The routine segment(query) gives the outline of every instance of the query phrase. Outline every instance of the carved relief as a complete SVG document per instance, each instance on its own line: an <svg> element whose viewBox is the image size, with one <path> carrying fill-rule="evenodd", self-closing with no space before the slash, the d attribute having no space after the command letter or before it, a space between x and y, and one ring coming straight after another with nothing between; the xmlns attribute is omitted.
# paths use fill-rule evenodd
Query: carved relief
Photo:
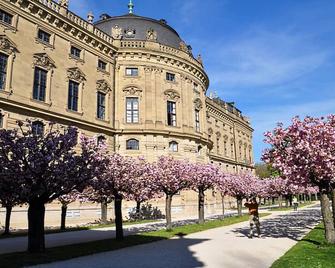
<svg viewBox="0 0 335 268"><path fill-rule="evenodd" d="M227 136L229 135L224 135L223 138L226 142L227 141L229 137Z"/></svg>
<svg viewBox="0 0 335 268"><path fill-rule="evenodd" d="M74 68L70 68L67 70L67 74L68 78L76 81L81 82L79 83L86 81L86 77L85 75L79 68L75 67Z"/></svg>
<svg viewBox="0 0 335 268"><path fill-rule="evenodd" d="M56 68L55 63L46 53L37 53L33 55L33 66L40 66L48 70L50 70L54 68Z"/></svg>
<svg viewBox="0 0 335 268"><path fill-rule="evenodd" d="M135 38L136 30L132 28L129 28L123 32L125 32L125 37L128 38Z"/></svg>
<svg viewBox="0 0 335 268"><path fill-rule="evenodd" d="M11 41L8 37L4 35L0 35L0 49L5 51L9 54L13 54L12 53L17 51L15 43Z"/></svg>
<svg viewBox="0 0 335 268"><path fill-rule="evenodd" d="M156 41L157 39L157 32L153 29L149 29L147 32L146 36L147 40L152 41Z"/></svg>
<svg viewBox="0 0 335 268"><path fill-rule="evenodd" d="M167 89L164 93L167 98L168 99L175 100L175 101L179 100L181 96L180 95L176 90L170 89L168 91Z"/></svg>
<svg viewBox="0 0 335 268"><path fill-rule="evenodd" d="M123 89L123 92L126 94L124 95L135 96L141 96L142 92L142 89L140 89L134 86L129 86L131 87L127 87Z"/></svg>
<svg viewBox="0 0 335 268"><path fill-rule="evenodd" d="M97 86L97 90L106 93L110 92L112 90L110 85L106 80L102 79L103 80L98 80L96 84Z"/></svg>
<svg viewBox="0 0 335 268"><path fill-rule="evenodd" d="M65 8L68 9L69 4L69 0L59 0L59 4L60 6Z"/></svg>
<svg viewBox="0 0 335 268"><path fill-rule="evenodd" d="M216 133L217 139L220 139L221 138L221 134L218 130Z"/></svg>
<svg viewBox="0 0 335 268"><path fill-rule="evenodd" d="M203 104L200 98L196 98L198 99L195 99L194 104L196 109L201 110L203 108Z"/></svg>
<svg viewBox="0 0 335 268"><path fill-rule="evenodd" d="M121 39L122 37L122 28L118 25L116 25L112 27L112 37L115 39Z"/></svg>
<svg viewBox="0 0 335 268"><path fill-rule="evenodd" d="M208 130L209 135L212 135L213 134L213 130L214 129L210 128Z"/></svg>

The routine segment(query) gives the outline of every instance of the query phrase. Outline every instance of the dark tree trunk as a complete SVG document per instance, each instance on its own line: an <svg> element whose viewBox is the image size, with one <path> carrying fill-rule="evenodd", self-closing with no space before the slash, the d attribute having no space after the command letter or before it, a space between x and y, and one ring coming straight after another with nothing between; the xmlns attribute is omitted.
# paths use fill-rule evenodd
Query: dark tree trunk
<svg viewBox="0 0 335 268"><path fill-rule="evenodd" d="M289 206L292 207L293 203L293 195L289 195Z"/></svg>
<svg viewBox="0 0 335 268"><path fill-rule="evenodd" d="M172 195L166 195L166 229L168 230L172 230L172 220L171 213L172 199Z"/></svg>
<svg viewBox="0 0 335 268"><path fill-rule="evenodd" d="M242 198L239 198L238 196L237 200L237 204L238 216L242 216L242 200L243 202Z"/></svg>
<svg viewBox="0 0 335 268"><path fill-rule="evenodd" d="M101 206L101 223L103 224L107 224L108 221L107 216L107 203L106 201L102 201Z"/></svg>
<svg viewBox="0 0 335 268"><path fill-rule="evenodd" d="M198 218L199 218L198 220L199 224L204 224L205 220L204 211L205 195L204 191L199 189L198 200Z"/></svg>
<svg viewBox="0 0 335 268"><path fill-rule="evenodd" d="M66 223L67 207L68 207L67 204L62 204L61 211L61 225L60 229L63 231L67 230L66 229Z"/></svg>
<svg viewBox="0 0 335 268"><path fill-rule="evenodd" d="M5 229L3 235L9 235L10 233L10 221L12 209L12 206L6 206L6 214L5 225Z"/></svg>
<svg viewBox="0 0 335 268"><path fill-rule="evenodd" d="M114 202L115 208L115 217L116 235L116 239L119 240L123 240L124 236L123 231L123 226L122 209L122 198L120 197L116 197L115 200L115 204Z"/></svg>
<svg viewBox="0 0 335 268"><path fill-rule="evenodd" d="M321 204L321 210L324 224L325 230L325 237L327 242L331 244L335 244L335 233L334 220L330 206L330 201L328 195L329 194L325 191L320 191L321 195L321 200L320 198Z"/></svg>
<svg viewBox="0 0 335 268"><path fill-rule="evenodd" d="M225 215L225 198L224 194L221 194L222 202L222 216L224 219Z"/></svg>
<svg viewBox="0 0 335 268"><path fill-rule="evenodd" d="M44 252L45 248L44 226L45 212L45 207L44 202L37 200L38 201L33 201L29 203L28 214L28 251L32 253Z"/></svg>
<svg viewBox="0 0 335 268"><path fill-rule="evenodd" d="M140 200L139 202L138 200L136 203L136 213L139 217L140 216L141 204Z"/></svg>
<svg viewBox="0 0 335 268"><path fill-rule="evenodd" d="M272 205L275 205L275 199L276 198L272 197Z"/></svg>
<svg viewBox="0 0 335 268"><path fill-rule="evenodd" d="M279 208L282 208L282 198L281 194L278 198L279 206Z"/></svg>

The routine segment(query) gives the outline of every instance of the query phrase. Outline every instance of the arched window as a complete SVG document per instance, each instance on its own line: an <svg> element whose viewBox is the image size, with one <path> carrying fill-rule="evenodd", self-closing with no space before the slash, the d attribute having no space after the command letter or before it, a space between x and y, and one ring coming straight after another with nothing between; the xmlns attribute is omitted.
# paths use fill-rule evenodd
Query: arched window
<svg viewBox="0 0 335 268"><path fill-rule="evenodd" d="M173 141L169 143L169 150L172 152L178 152L178 143L174 141Z"/></svg>
<svg viewBox="0 0 335 268"><path fill-rule="evenodd" d="M105 136L101 135L97 137L97 145L102 144L100 143L105 143L106 141L106 140Z"/></svg>
<svg viewBox="0 0 335 268"><path fill-rule="evenodd" d="M127 139L126 145L126 149L129 150L139 150L139 141L135 139L129 139L128 141Z"/></svg>
<svg viewBox="0 0 335 268"><path fill-rule="evenodd" d="M202 146L199 145L197 148L197 152L198 156L201 156Z"/></svg>
<svg viewBox="0 0 335 268"><path fill-rule="evenodd" d="M35 136L42 136L44 133L44 125L43 123L39 121L36 121L32 123L32 134Z"/></svg>

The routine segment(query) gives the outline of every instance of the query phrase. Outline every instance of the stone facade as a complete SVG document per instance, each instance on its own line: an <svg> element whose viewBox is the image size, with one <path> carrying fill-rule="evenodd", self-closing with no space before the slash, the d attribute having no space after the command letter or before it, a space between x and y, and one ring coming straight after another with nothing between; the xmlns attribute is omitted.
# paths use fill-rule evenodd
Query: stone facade
<svg viewBox="0 0 335 268"><path fill-rule="evenodd" d="M89 14L87 22L68 10L68 1L62 1L58 4L50 0L1 0L0 5L0 55L6 64L2 66L2 84L0 80L0 127L10 129L16 126L16 121L29 119L43 123L50 121L63 125L77 126L81 133L91 136L104 136L111 151L132 156L144 156L150 161L155 161L159 155L171 155L177 158L185 158L191 161L205 163L212 162L222 166L225 171L238 172L245 170L253 170L252 129L248 120L234 106L219 99L206 97L209 81L200 56L195 60L190 49L180 38L180 45L176 46L180 36L163 20L158 21L136 16L137 21L146 21L146 25L156 25L160 29L173 37L173 45L169 46L169 39L162 39L161 32L152 28L143 29L143 40L134 39L136 29L123 29L118 25L107 31L103 20L111 18L105 14L97 24L93 25L93 15ZM177 197L176 206L186 206L187 199L196 204L196 196L186 192ZM211 197L210 202L221 204L218 197ZM102 106L98 109L98 96L103 97ZM43 87L43 95L38 91ZM69 94L70 88L76 92ZM170 119L167 114L171 108Z"/></svg>

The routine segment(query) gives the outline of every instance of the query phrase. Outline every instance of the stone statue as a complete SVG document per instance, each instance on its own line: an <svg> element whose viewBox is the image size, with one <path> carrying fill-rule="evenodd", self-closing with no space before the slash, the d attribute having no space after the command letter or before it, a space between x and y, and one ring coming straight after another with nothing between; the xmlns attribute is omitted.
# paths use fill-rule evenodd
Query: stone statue
<svg viewBox="0 0 335 268"><path fill-rule="evenodd" d="M116 25L112 27L112 37L115 39L121 39L122 37L122 28L118 25Z"/></svg>
<svg viewBox="0 0 335 268"><path fill-rule="evenodd" d="M197 60L202 66L203 64L203 60L201 54L199 54L197 58Z"/></svg>
<svg viewBox="0 0 335 268"><path fill-rule="evenodd" d="M94 14L90 11L87 16L87 19L90 24L93 24L94 18Z"/></svg>
<svg viewBox="0 0 335 268"><path fill-rule="evenodd" d="M188 52L189 51L187 46L185 42L183 41L181 41L179 45L179 49L185 52Z"/></svg>
<svg viewBox="0 0 335 268"><path fill-rule="evenodd" d="M157 39L157 32L153 29L149 29L147 32L146 38L148 39L146 40L152 41L156 41Z"/></svg>
<svg viewBox="0 0 335 268"><path fill-rule="evenodd" d="M69 0L59 0L59 4L60 6L66 8L64 9L68 9L69 4Z"/></svg>

